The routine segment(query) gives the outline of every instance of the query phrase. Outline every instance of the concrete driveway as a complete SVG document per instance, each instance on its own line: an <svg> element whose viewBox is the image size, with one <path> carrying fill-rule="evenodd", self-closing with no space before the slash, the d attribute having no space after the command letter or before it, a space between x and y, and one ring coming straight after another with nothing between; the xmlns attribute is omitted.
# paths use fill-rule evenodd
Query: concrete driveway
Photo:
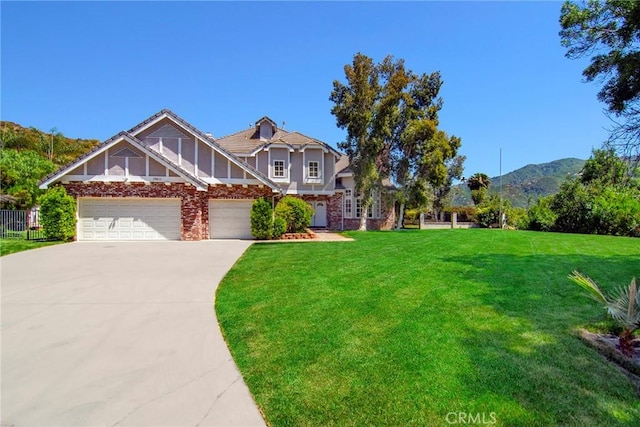
<svg viewBox="0 0 640 427"><path fill-rule="evenodd" d="M1 317L1 426L258 426L264 422L225 345L215 317L213 303L216 284L251 243L244 241L75 243L29 251L0 258L2 286Z"/></svg>

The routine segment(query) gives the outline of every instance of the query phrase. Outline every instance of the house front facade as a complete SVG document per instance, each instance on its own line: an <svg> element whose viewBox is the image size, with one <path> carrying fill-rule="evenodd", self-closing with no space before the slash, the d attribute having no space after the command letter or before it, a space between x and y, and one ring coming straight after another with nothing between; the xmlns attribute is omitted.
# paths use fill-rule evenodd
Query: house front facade
<svg viewBox="0 0 640 427"><path fill-rule="evenodd" d="M367 214L371 228L389 228L393 220L393 206L383 206L378 196L370 212L362 213L353 186L353 175L348 168L348 159L327 144L298 132L290 132L278 127L273 120L265 116L246 129L218 139L197 129L170 110L162 110L127 131L120 132L80 158L43 179L40 188L61 184L77 200L77 240L164 240L251 239L250 208L255 199L262 197L275 203L286 194L301 197L314 208L311 227L339 230L357 228L360 214Z"/></svg>

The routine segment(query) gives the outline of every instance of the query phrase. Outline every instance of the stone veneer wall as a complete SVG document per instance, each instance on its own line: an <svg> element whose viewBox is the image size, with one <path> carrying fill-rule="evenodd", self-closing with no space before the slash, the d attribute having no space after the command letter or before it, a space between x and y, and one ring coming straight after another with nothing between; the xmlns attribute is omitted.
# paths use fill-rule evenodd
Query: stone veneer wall
<svg viewBox="0 0 640 427"><path fill-rule="evenodd" d="M235 185L231 187L224 185L209 186L207 191L198 191L195 187L181 183L172 183L168 185L161 183L146 184L142 183L105 183L101 182L85 183L74 182L72 183L62 184L70 195L76 198L81 197L127 197L150 198L181 198L181 234L182 240L201 240L209 238L209 199L255 199L262 196L269 200L274 194L269 187L250 186L246 187Z"/></svg>
<svg viewBox="0 0 640 427"><path fill-rule="evenodd" d="M367 230L389 230L394 227L396 218L395 211L394 200L391 194L383 195L382 218L367 218ZM344 218L344 230L357 230L360 225L360 218ZM355 212L355 204L353 208Z"/></svg>
<svg viewBox="0 0 640 427"><path fill-rule="evenodd" d="M325 201L327 208L327 228L331 230L341 230L342 206L341 193L337 193L332 196L328 196L324 195L320 196L306 195L301 196L302 199L308 202L315 201Z"/></svg>
<svg viewBox="0 0 640 427"><path fill-rule="evenodd" d="M349 219L345 218L343 223L342 214L343 216L343 193L339 192L332 196L301 196L306 201L314 201L323 200L327 202L327 228L331 230L358 230L360 223L360 219ZM383 218L377 219L368 219L367 223L368 229L375 230L388 230L394 227L395 215L394 206L390 197L383 207Z"/></svg>

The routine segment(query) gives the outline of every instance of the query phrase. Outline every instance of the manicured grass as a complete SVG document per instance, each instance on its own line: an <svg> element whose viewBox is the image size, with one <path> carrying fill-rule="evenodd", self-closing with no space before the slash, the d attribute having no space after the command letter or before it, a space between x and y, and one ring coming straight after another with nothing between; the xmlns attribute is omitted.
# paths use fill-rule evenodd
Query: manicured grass
<svg viewBox="0 0 640 427"><path fill-rule="evenodd" d="M614 284L627 284L633 275L640 277L640 240L616 237L474 229L352 233L356 242L253 245L226 277L218 290L216 305L218 318L235 360L270 426L448 425L447 420L458 420L458 413L484 416L487 423L495 416L496 425L640 425L640 400L626 377L572 334L576 327L601 319L603 309L582 296L580 289L566 278L576 268L607 288Z"/></svg>
<svg viewBox="0 0 640 427"><path fill-rule="evenodd" d="M61 243L62 242L50 241L38 241L34 240L12 239L0 239L0 256L2 256L18 252L34 249L41 247L48 246Z"/></svg>

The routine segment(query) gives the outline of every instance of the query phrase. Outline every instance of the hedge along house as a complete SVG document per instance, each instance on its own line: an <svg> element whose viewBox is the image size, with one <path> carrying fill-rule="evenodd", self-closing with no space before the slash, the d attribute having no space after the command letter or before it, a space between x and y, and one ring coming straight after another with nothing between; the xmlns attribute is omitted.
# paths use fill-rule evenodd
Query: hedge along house
<svg viewBox="0 0 640 427"><path fill-rule="evenodd" d="M193 240L229 238L251 238L250 221L250 208L255 198L264 197L275 201L283 195L290 194L303 198L315 209L312 226L335 229L354 228L345 223L346 188L342 186L336 172L345 158L327 144L296 132L288 132L278 128L273 120L263 117L247 129L217 140L199 130L169 110L162 110L126 132L121 132L70 164L43 179L40 188L46 188L52 184L62 185L78 201L77 240Z"/></svg>

